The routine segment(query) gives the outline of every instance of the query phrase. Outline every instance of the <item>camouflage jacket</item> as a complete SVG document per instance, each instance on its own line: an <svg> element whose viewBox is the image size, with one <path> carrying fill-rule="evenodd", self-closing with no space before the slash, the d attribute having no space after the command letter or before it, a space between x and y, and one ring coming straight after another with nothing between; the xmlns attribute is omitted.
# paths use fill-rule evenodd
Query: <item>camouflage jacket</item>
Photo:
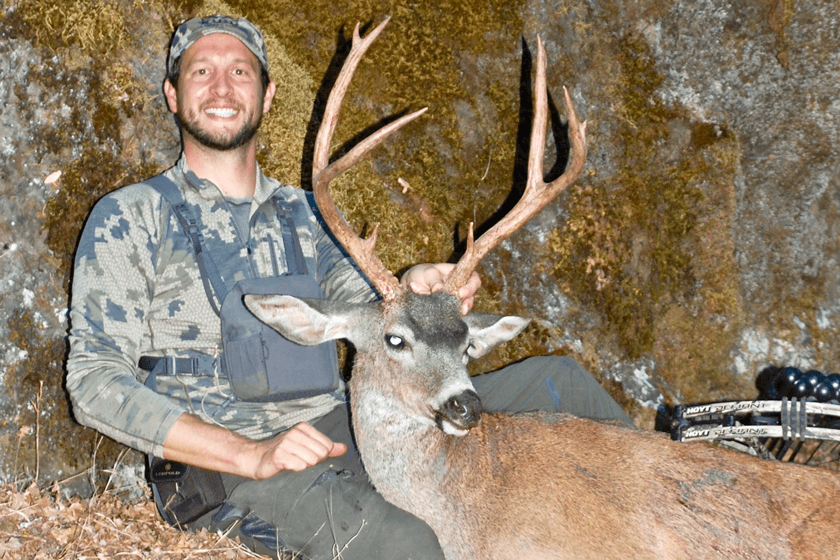
<svg viewBox="0 0 840 560"><path fill-rule="evenodd" d="M157 393L143 385L148 373L137 367L140 356L194 357L201 354L216 356L221 348L220 320L209 303L191 247L167 201L153 187L140 182L111 192L94 206L81 237L75 263L70 311L70 353L67 365L67 386L77 420L135 449L160 456L167 433L181 413L187 412L255 440L270 437L294 424L318 418L336 406L343 397L343 387L339 393L277 403L253 403L236 400L224 375L157 376ZM239 233L228 203L215 185L200 179L188 168L184 156L164 174L178 185L186 201L201 217L203 237L221 239L229 252L213 259L224 266L225 281L239 281L248 267L253 278L282 274L286 268L285 249L271 197L282 197L293 209L295 224L308 270L313 270L327 298L349 301L369 301L376 298L372 288L347 255L336 245L322 223L310 193L277 182L258 172L256 190L250 207L251 229L246 242Z"/></svg>

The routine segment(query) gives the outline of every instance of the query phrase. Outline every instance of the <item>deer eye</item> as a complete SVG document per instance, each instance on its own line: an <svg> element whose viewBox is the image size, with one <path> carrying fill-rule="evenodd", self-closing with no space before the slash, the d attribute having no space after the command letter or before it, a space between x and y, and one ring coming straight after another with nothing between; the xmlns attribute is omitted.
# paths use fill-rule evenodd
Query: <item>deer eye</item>
<svg viewBox="0 0 840 560"><path fill-rule="evenodd" d="M405 346L405 342L403 338L399 336L386 334L385 337L386 343L391 347L395 349L403 349Z"/></svg>

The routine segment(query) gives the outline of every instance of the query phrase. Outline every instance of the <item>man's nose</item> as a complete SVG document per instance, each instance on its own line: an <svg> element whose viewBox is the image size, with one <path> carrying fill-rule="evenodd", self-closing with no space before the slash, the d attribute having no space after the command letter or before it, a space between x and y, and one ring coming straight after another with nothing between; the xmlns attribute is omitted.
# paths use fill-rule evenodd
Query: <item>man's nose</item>
<svg viewBox="0 0 840 560"><path fill-rule="evenodd" d="M211 91L218 96L223 96L231 91L230 75L226 72L220 72L215 75L211 84Z"/></svg>

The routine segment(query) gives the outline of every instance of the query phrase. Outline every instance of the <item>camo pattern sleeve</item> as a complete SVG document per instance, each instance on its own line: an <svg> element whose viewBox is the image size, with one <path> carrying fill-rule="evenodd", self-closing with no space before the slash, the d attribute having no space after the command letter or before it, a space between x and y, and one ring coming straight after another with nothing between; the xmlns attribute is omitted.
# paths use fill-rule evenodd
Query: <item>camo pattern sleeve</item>
<svg viewBox="0 0 840 560"><path fill-rule="evenodd" d="M80 240L75 262L70 313L70 353L67 366L67 386L77 420L114 439L146 453L162 454L162 443L172 425L184 410L178 403L145 387L136 364L143 349L149 346L150 334L147 324L151 303L161 215L161 197L150 187L135 185L111 193L99 201L90 214Z"/></svg>

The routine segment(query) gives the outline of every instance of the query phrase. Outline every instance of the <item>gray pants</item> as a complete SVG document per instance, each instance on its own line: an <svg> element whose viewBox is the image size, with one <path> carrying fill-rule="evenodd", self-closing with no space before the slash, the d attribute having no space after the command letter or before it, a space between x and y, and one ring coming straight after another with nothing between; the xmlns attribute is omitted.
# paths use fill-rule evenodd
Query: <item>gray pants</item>
<svg viewBox="0 0 840 560"><path fill-rule="evenodd" d="M348 409L342 406L312 424L333 441L346 443L349 450L344 456L332 459L300 472L282 472L267 480L255 481L231 475L223 475L228 498L222 507L190 524L190 528L206 527L212 531L233 529L229 533L257 552L271 556L305 558L328 560L339 557L345 560L443 560L443 555L434 534L424 522L386 502L374 489L365 472L351 436ZM522 412L537 410L566 412L584 417L619 420L632 426L632 421L592 376L569 357L539 357L530 359L472 379L486 411Z"/></svg>

